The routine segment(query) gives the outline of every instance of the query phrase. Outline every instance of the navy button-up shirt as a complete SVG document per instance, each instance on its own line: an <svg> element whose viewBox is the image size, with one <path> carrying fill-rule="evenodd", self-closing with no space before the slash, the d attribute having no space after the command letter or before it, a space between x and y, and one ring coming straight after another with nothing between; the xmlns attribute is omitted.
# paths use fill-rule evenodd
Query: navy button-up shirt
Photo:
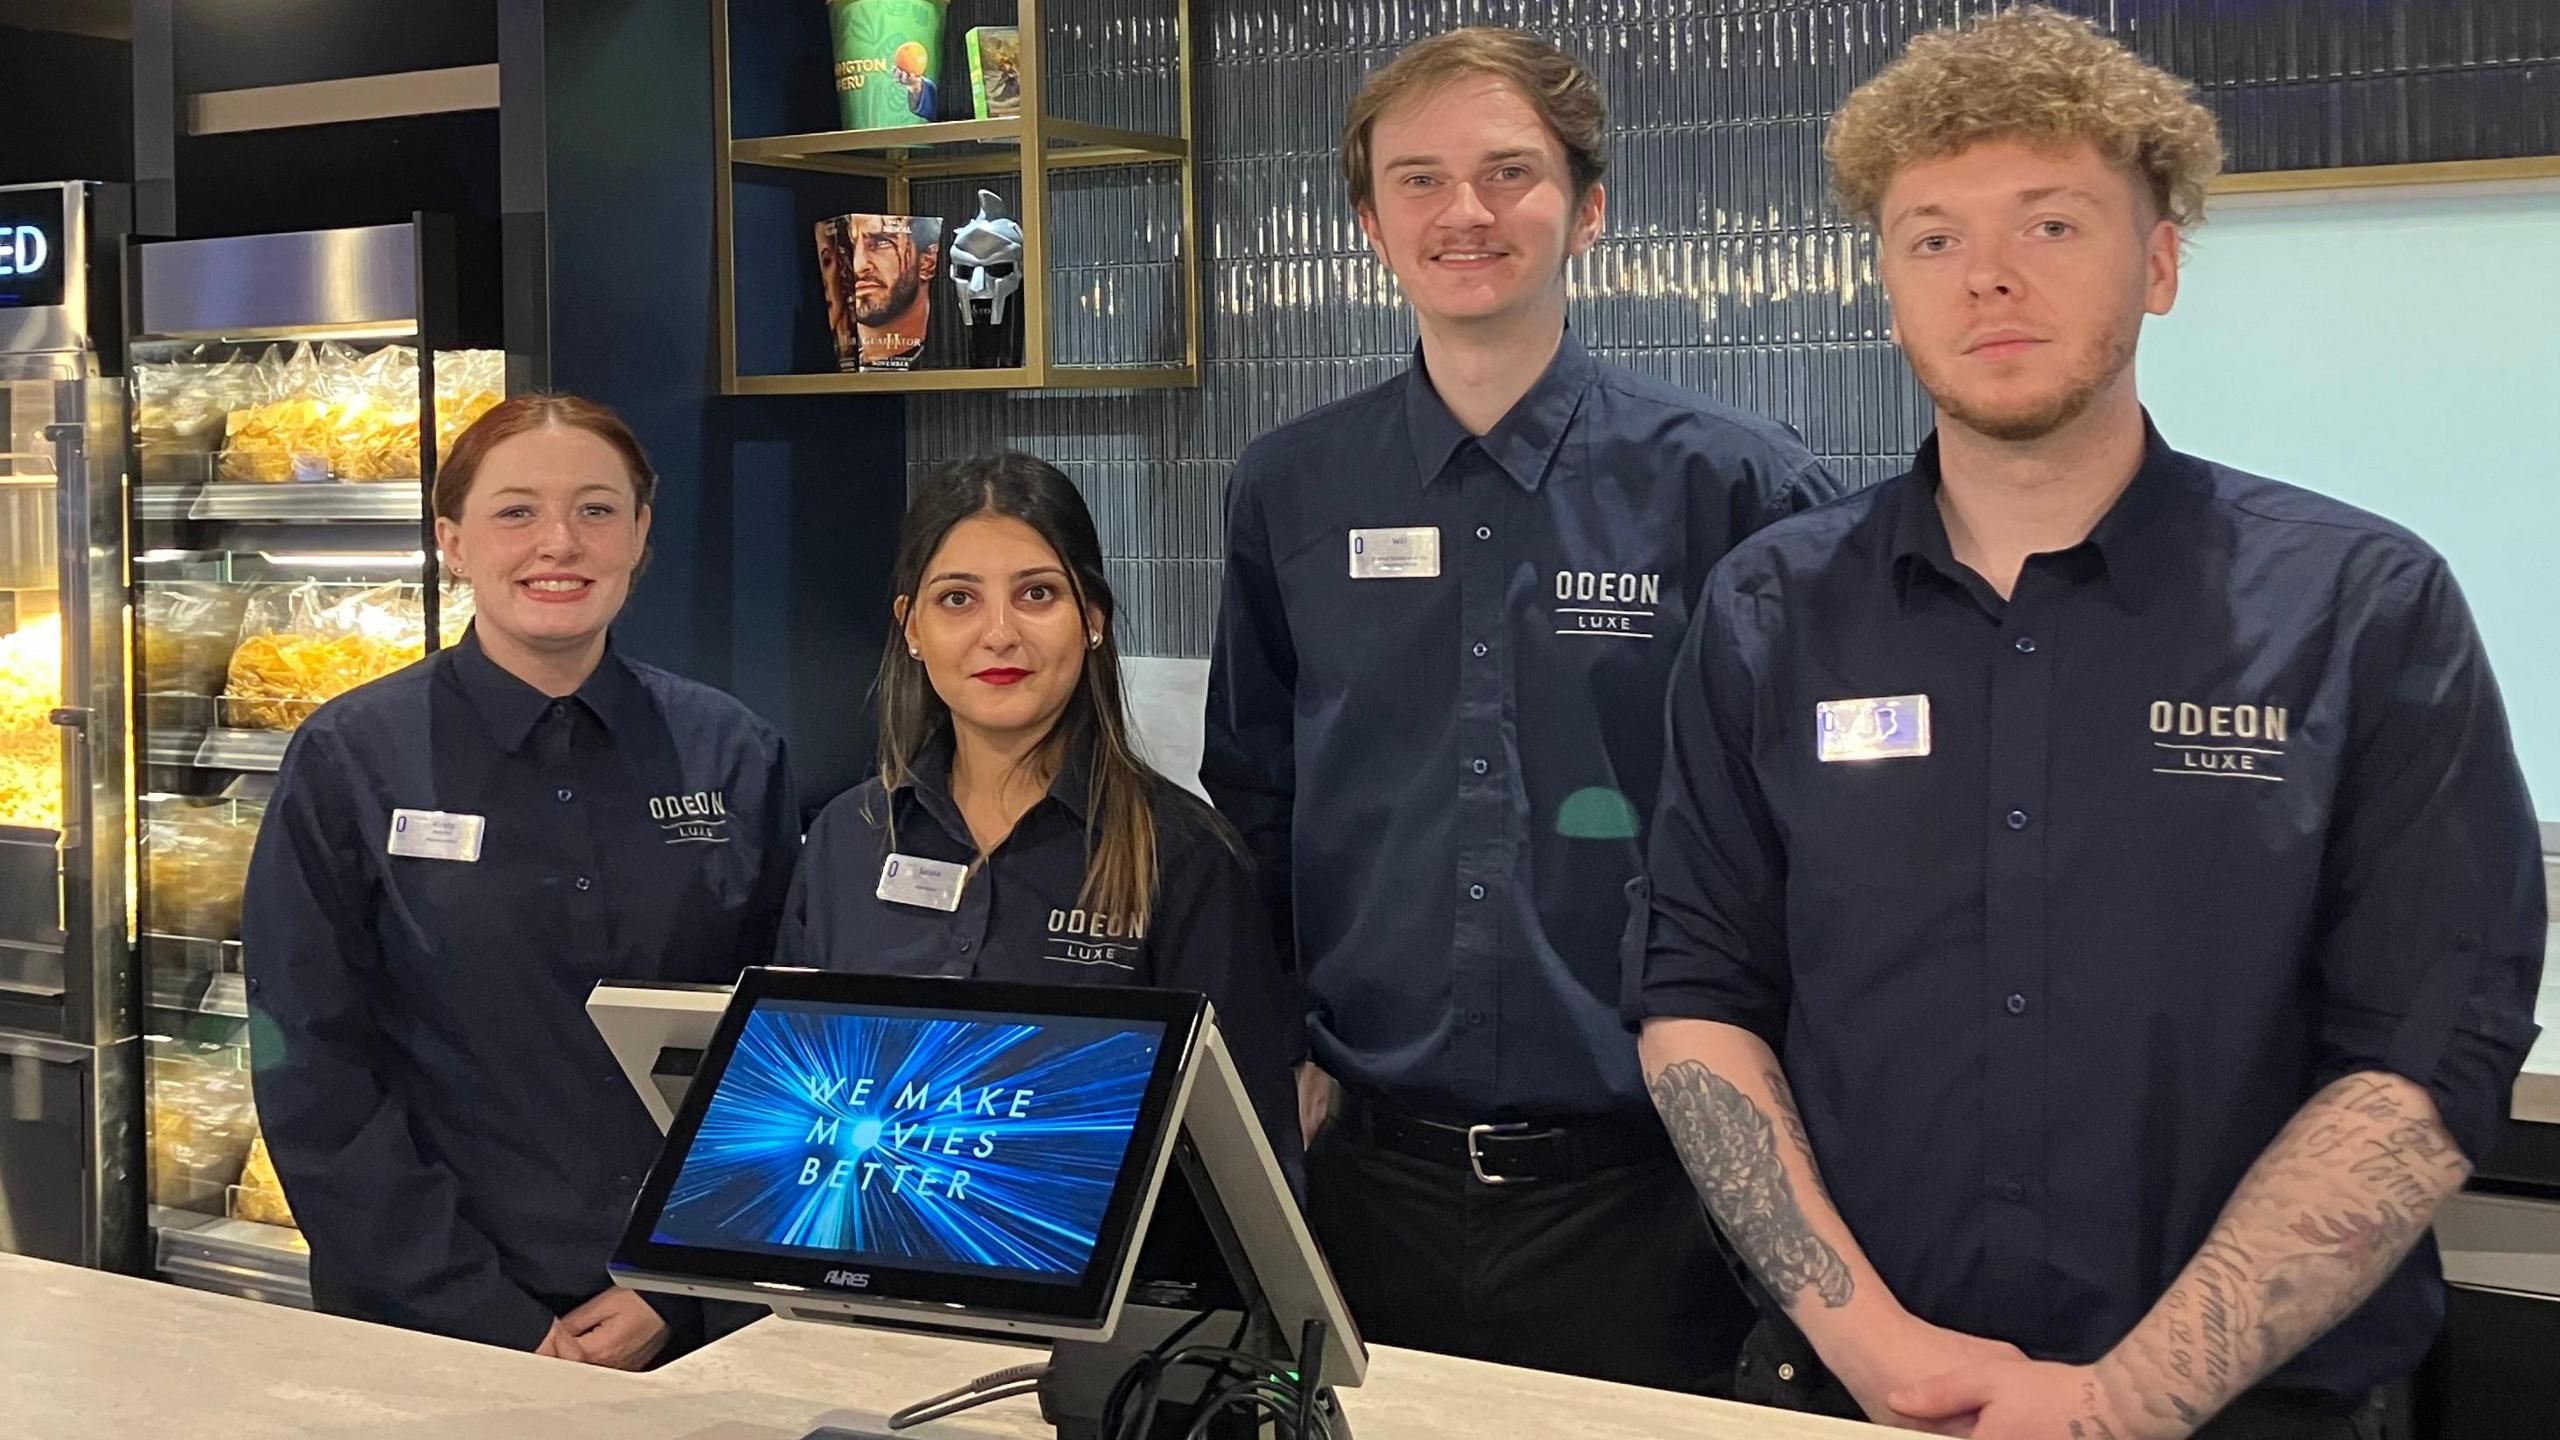
<svg viewBox="0 0 2560 1440"><path fill-rule="evenodd" d="M1909 474L1748 541L1716 573L1670 690L1670 752L1650 862L1650 929L1630 1014L1699 1017L1750 1029L1782 1055L1825 1179L1847 1223L1897 1297L1927 1320L2075 1363L2097 1358L2142 1317L2199 1247L2248 1167L2316 1090L2350 1072L2391 1071L2426 1086L2466 1156L2488 1153L2526 1046L2544 936L2537 836L2494 683L2464 604L2442 559L2407 531L2323 497L2173 452L2153 434L2140 473L2083 545L2029 559L2007 602L1953 559L1938 507L1934 440ZM2431 1239L2366 1304L2271 1380L2352 1395L2407 1373L2435 1334L2444 1298ZM1822 703L1925 696L1926 752L1828 764L1817 757ZM1906 698L1889 726L1908 735L1919 709Z"/></svg>
<svg viewBox="0 0 2560 1440"><path fill-rule="evenodd" d="M251 863L243 909L259 1119L310 1250L313 1294L323 1310L522 1349L537 1345L556 1316L607 1288L606 1262L661 1137L583 1009L592 985L604 979L725 983L769 957L798 847L797 811L779 736L728 695L610 654L576 695L555 701L496 666L473 636L319 709L291 741ZM396 809L482 816L485 829L477 862L388 854Z"/></svg>
<svg viewBox="0 0 2560 1440"><path fill-rule="evenodd" d="M1090 770L1072 763L966 882L953 912L880 899L883 867L892 853L965 865L977 859L977 844L951 793L948 741L917 756L909 782L891 795L876 778L832 801L815 822L786 909L776 963L841 971L966 978L1053 985L1126 984L1204 993L1284 1167L1295 1168L1299 1150L1293 1068L1306 1054L1303 995L1276 948L1247 860L1206 805L1168 782L1159 782L1154 799L1159 874L1153 915L1136 920L1089 911L1080 901L1088 870Z"/></svg>
<svg viewBox="0 0 2560 1440"><path fill-rule="evenodd" d="M1661 703L1672 658L1709 568L1746 534L1835 493L1832 479L1786 428L1592 360L1568 331L1546 374L1487 435L1472 437L1437 396L1419 359L1407 375L1296 420L1253 443L1228 487L1226 572L1210 676L1203 782L1253 847L1311 993L1313 1054L1339 1080L1454 1119L1563 1118L1639 1110L1647 1104L1632 1046L1617 1020L1617 949L1662 755ZM1436 531L1436 575L1354 579L1352 531Z"/></svg>

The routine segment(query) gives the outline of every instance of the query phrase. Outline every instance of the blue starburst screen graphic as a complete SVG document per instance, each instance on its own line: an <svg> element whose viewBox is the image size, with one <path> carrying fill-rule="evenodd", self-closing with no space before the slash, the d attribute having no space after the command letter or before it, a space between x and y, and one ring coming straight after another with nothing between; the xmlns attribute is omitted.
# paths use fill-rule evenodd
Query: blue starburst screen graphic
<svg viewBox="0 0 2560 1440"><path fill-rule="evenodd" d="M662 1209L653 1236L658 1243L854 1261L1073 1284L1091 1262L1162 1042L1162 1025L1115 1019L942 1017L911 1011L769 1001L750 1015Z"/></svg>

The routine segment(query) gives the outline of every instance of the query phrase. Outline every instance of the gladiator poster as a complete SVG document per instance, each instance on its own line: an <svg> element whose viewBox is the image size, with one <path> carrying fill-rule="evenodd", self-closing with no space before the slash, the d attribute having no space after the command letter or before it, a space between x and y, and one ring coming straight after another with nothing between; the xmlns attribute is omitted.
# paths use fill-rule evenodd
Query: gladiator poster
<svg viewBox="0 0 2560 1440"><path fill-rule="evenodd" d="M939 271L943 222L939 217L851 214L818 222L816 240L830 330L839 371L906 370L918 367L930 330L934 283Z"/></svg>

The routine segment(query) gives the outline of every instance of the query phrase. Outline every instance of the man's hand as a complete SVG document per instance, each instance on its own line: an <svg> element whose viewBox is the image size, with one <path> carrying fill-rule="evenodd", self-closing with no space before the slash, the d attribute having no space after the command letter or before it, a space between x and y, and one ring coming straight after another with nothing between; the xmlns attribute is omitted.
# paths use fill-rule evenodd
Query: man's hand
<svg viewBox="0 0 2560 1440"><path fill-rule="evenodd" d="M1302 1145L1311 1148L1317 1135L1330 1116L1339 1094L1339 1084L1312 1061L1301 1063L1296 1071L1298 1115L1302 1131Z"/></svg>
<svg viewBox="0 0 2560 1440"><path fill-rule="evenodd" d="M560 1320L555 1318L545 1336L532 1353L539 1357L564 1359L584 1364L587 1357L575 1338Z"/></svg>
<svg viewBox="0 0 2560 1440"><path fill-rule="evenodd" d="M1875 1423L1956 1436L1970 1434L1971 1413L1955 1409L1924 1415L1895 1405L1892 1397L1940 1377L2004 1365L2027 1363L2025 1355L2014 1345L1933 1325L1904 1313L1869 1339L1863 1339L1852 1353L1824 1360Z"/></svg>
<svg viewBox="0 0 2560 1440"><path fill-rule="evenodd" d="M566 1329L585 1363L629 1371L642 1370L653 1360L669 1339L668 1326L637 1292L617 1287L601 1292L563 1318L559 1324Z"/></svg>
<svg viewBox="0 0 2560 1440"><path fill-rule="evenodd" d="M1888 1405L1907 1422L1939 1425L1965 1421L1971 1440L2186 1440L2187 1427L2163 1428L2161 1422L2144 1418L2138 1405L2119 1402L2098 1367L2041 1362L2017 1358L1980 1364L1894 1389L1885 1397Z"/></svg>

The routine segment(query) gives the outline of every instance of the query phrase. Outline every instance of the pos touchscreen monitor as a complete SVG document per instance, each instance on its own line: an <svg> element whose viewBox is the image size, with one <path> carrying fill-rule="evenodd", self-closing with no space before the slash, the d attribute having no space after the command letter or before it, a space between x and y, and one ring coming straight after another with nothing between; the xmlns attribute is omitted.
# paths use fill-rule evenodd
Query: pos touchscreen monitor
<svg viewBox="0 0 2560 1440"><path fill-rule="evenodd" d="M1122 987L1032 987L983 982L748 969L702 1055L611 1264L616 1281L637 1288L759 1300L782 1311L1058 1338L1109 1336L1175 1141L1199 1046L1211 1032L1205 1001L1193 994Z"/></svg>

